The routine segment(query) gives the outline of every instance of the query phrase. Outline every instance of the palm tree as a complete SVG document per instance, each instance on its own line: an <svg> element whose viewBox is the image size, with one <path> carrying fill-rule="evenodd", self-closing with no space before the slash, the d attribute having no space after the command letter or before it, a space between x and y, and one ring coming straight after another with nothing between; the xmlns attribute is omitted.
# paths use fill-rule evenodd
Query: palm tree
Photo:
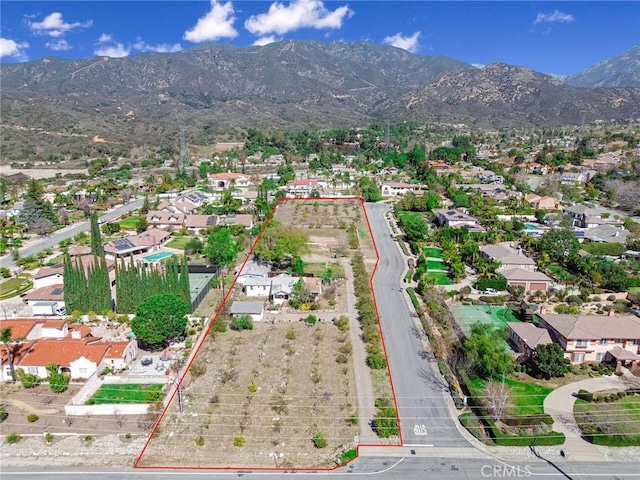
<svg viewBox="0 0 640 480"><path fill-rule="evenodd" d="M2 343L5 349L6 354L10 369L11 375L12 380L15 381L15 369L14 369L12 352L10 346L12 339L12 327L5 327L0 330L0 343Z"/></svg>

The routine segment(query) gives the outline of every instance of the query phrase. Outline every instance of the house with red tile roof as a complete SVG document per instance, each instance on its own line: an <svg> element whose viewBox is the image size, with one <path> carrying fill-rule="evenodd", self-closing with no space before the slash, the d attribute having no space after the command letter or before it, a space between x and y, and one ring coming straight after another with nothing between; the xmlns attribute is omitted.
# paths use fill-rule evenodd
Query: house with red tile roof
<svg viewBox="0 0 640 480"><path fill-rule="evenodd" d="M40 268L33 277L34 281L34 288L40 288L56 284L63 283L63 276L64 266L62 262L53 266ZM86 273L94 264L99 258L92 255L83 255L85 254L76 256L77 257L71 260L74 265L80 261ZM111 260L106 260L108 273L114 271L114 262Z"/></svg>
<svg viewBox="0 0 640 480"><path fill-rule="evenodd" d="M222 190L226 190L233 186L242 188L243 187L248 187L251 183L249 176L237 173L229 172L224 172L226 173L208 174L209 184L215 189Z"/></svg>
<svg viewBox="0 0 640 480"><path fill-rule="evenodd" d="M33 290L22 297L23 301L30 306L38 302L49 301L57 302L59 307L65 306L64 301L64 287L62 283L57 283Z"/></svg>

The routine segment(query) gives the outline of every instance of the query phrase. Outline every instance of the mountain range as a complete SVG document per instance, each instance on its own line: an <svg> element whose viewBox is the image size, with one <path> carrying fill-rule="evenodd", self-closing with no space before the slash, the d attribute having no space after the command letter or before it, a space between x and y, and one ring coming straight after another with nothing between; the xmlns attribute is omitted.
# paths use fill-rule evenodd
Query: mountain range
<svg viewBox="0 0 640 480"><path fill-rule="evenodd" d="M375 120L401 121L408 119L472 124L495 127L508 124L537 125L579 124L583 120L640 118L640 46L563 81L519 66L492 64L480 68L448 57L415 55L401 49L364 42L284 41L261 47L242 47L212 43L176 53L135 55L123 58L96 57L82 60L47 59L15 64L4 64L0 73L3 135L2 153L10 158L42 154L49 148L73 151L81 145L90 150L100 143L103 150L128 149L135 145L175 143L180 124L186 126L190 143L206 144L239 127L294 128L365 124Z"/></svg>

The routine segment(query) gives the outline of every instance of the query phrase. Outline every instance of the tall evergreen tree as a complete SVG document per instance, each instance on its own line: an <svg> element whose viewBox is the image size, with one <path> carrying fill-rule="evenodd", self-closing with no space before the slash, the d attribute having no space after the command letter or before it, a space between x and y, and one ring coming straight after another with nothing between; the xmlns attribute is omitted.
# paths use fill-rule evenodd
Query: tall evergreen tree
<svg viewBox="0 0 640 480"><path fill-rule="evenodd" d="M92 254L97 257L104 257L104 250L100 231L96 212L92 213L90 218L91 250Z"/></svg>

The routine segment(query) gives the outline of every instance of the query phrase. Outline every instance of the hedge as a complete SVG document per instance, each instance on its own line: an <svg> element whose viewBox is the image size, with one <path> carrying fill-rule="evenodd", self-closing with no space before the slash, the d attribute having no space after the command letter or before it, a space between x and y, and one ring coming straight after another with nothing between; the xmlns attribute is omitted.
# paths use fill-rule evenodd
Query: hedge
<svg viewBox="0 0 640 480"><path fill-rule="evenodd" d="M585 251L593 255L600 255L619 256L623 254L626 250L625 244L621 243L606 242L600 243L596 243L586 242L581 244L580 248Z"/></svg>
<svg viewBox="0 0 640 480"><path fill-rule="evenodd" d="M407 293L409 294L411 301L417 312L419 308L419 303L413 287L408 287L407 289Z"/></svg>
<svg viewBox="0 0 640 480"><path fill-rule="evenodd" d="M477 281L474 286L477 290L484 291L488 288L494 289L498 291L502 291L506 290L507 286L507 281L505 277L499 274L496 278L482 278Z"/></svg>

